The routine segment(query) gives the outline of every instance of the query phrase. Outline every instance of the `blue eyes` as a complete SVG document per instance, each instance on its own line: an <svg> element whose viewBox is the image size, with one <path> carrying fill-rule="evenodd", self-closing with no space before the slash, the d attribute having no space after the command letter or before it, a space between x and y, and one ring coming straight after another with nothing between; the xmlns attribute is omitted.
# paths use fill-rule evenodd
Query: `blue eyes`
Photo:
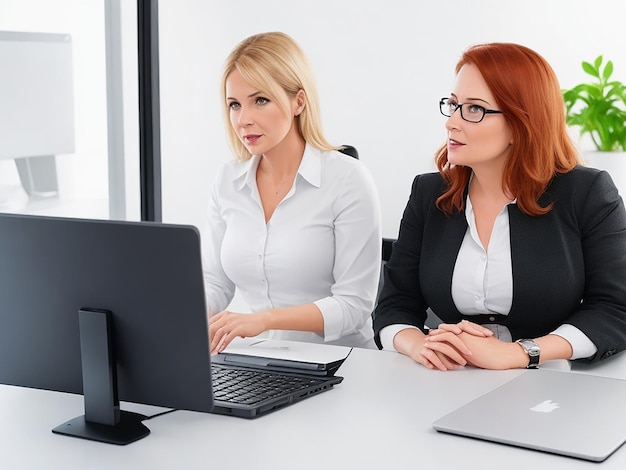
<svg viewBox="0 0 626 470"><path fill-rule="evenodd" d="M477 123L481 122L486 114L502 114L502 112L498 110L490 110L477 104L469 103L460 104L450 98L441 98L439 104L441 114L447 117L451 117L458 109L460 112L461 118L468 122Z"/></svg>
<svg viewBox="0 0 626 470"><path fill-rule="evenodd" d="M486 109L481 106L477 105L471 105L468 107L468 111L473 114L482 114L485 110Z"/></svg>
<svg viewBox="0 0 626 470"><path fill-rule="evenodd" d="M464 108L463 112L475 115L482 115L486 109L480 105L472 104L463 104ZM450 100L447 104L449 108L452 113L461 106L455 102Z"/></svg>
<svg viewBox="0 0 626 470"><path fill-rule="evenodd" d="M270 101L269 99L262 97L256 97L254 104L257 106L263 106L269 103ZM228 106L232 112L240 109L242 105L238 102L236 101L232 101L228 103Z"/></svg>

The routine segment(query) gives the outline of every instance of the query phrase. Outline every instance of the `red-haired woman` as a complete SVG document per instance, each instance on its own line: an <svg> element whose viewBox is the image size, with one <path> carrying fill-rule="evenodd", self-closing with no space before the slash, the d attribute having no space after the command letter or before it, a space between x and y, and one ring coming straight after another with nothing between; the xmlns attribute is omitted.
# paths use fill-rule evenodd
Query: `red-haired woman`
<svg viewBox="0 0 626 470"><path fill-rule="evenodd" d="M545 361L559 359L598 361L626 349L626 210L608 173L580 166L579 156L567 134L561 89L551 66L537 53L524 46L507 43L492 43L470 47L458 61L452 93L439 101L441 113L446 117L447 139L435 156L439 172L416 176L385 274L384 285L374 318L375 341L380 348L395 349L431 369L450 370L467 364L489 369L535 367ZM429 331L424 325L428 308L443 321L438 328Z"/></svg>

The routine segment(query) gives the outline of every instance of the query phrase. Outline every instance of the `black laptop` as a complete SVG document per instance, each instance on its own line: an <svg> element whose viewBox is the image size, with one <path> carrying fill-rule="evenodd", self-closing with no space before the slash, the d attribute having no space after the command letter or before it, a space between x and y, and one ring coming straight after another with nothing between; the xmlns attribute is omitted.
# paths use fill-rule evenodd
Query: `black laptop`
<svg viewBox="0 0 626 470"><path fill-rule="evenodd" d="M230 345L225 352L214 356L211 363L214 401L213 413L237 416L247 418L255 418L323 392L342 382L343 377L334 375L353 348L288 341L279 341L251 339Z"/></svg>

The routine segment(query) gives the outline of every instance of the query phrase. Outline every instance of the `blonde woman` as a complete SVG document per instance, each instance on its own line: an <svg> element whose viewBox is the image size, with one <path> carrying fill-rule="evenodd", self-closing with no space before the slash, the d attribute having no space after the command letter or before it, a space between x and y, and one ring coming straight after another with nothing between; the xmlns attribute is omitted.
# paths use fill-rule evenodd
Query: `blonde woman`
<svg viewBox="0 0 626 470"><path fill-rule="evenodd" d="M373 179L362 163L339 152L340 147L331 145L323 135L317 93L310 64L299 45L288 35L276 31L249 37L236 46L227 59L223 73L221 87L229 140L237 158L225 165L215 180L209 204L208 225L203 234L205 284L209 313L209 329L212 353L222 352L234 337L252 337L269 330L272 338L330 343L361 347L374 347L371 320L379 279L381 240L379 201ZM252 313L240 313L227 310L237 287Z"/></svg>

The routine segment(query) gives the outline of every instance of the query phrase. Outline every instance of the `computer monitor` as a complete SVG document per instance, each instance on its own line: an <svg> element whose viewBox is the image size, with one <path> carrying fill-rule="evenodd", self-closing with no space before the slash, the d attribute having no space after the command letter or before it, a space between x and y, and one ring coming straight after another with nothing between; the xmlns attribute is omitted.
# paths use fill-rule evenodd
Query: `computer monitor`
<svg viewBox="0 0 626 470"><path fill-rule="evenodd" d="M75 153L75 132L72 36L64 33L53 33L10 31L0 31L0 61L2 68L0 85L0 159L14 159L23 189L20 194L40 197L58 196L58 186L56 162L56 155ZM5 195L0 195L0 208L3 204L8 209L20 208L25 199L16 200L14 191L5 191Z"/></svg>
<svg viewBox="0 0 626 470"><path fill-rule="evenodd" d="M75 142L72 38L69 34L9 31L0 31L0 58L3 65L0 86L0 159L9 159L73 153L75 149Z"/></svg>
<svg viewBox="0 0 626 470"><path fill-rule="evenodd" d="M196 227L144 222L127 222L0 214L0 383L84 395L85 414L59 425L52 432L125 445L150 433L142 422L145 416L120 410L120 401L205 412L213 408L208 331L201 262L200 239Z"/></svg>

